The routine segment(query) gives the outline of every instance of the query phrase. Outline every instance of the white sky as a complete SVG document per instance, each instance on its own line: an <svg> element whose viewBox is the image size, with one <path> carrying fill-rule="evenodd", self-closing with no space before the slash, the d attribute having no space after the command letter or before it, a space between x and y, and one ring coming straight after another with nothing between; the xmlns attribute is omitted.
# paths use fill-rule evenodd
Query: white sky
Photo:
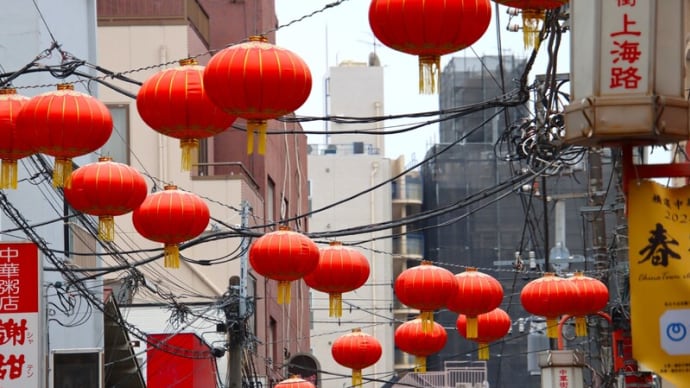
<svg viewBox="0 0 690 388"><path fill-rule="evenodd" d="M296 112L300 115L325 116L323 81L329 68L345 60L366 62L369 54L374 50L374 36L368 24L368 11L370 0L348 0L335 7L279 30L277 34L277 44L294 52L304 59L310 68L313 79L313 89L308 101ZM376 42L376 51L384 68L384 111L385 115L438 110L438 95L418 95L418 72L417 57L395 51ZM404 154L406 162L423 159L427 149L438 140L438 125L432 125L409 132L385 137L386 156L392 159ZM320 9L334 1L314 0L276 0L276 11L280 26ZM494 12L491 25L482 38L470 48L442 57L442 67L446 65L452 56L467 56L498 55ZM506 32L509 16L502 7L499 14L503 53L526 57L531 52L525 50L522 41L522 32ZM563 39L559 59L559 72L567 71L569 54L569 40ZM534 66L532 75L544 72L546 62L541 52L540 58ZM323 130L323 122L309 122L302 125L307 130ZM323 143L324 139L318 135L310 135L309 143ZM512 19L511 24L521 22L518 16ZM495 5L491 1L492 11Z"/></svg>

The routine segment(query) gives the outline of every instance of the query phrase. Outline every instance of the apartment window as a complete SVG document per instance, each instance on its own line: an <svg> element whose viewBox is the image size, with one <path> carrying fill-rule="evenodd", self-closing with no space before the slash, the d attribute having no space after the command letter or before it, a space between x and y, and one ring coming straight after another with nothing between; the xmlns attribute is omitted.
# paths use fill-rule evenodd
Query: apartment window
<svg viewBox="0 0 690 388"><path fill-rule="evenodd" d="M101 155L111 157L116 162L127 164L129 164L129 104L108 104L107 107L110 111L113 121L113 132L111 136L104 146L101 149Z"/></svg>
<svg viewBox="0 0 690 388"><path fill-rule="evenodd" d="M267 340L268 350L267 352L271 359L273 366L278 365L278 350L277 352L278 347L276 343L277 339L277 323L275 319L271 317L269 321L269 327L268 334L269 338Z"/></svg>
<svg viewBox="0 0 690 388"><path fill-rule="evenodd" d="M267 223L273 223L275 219L275 185L274 181L270 178L268 178L268 182L267 186L265 203L266 211L266 215Z"/></svg>

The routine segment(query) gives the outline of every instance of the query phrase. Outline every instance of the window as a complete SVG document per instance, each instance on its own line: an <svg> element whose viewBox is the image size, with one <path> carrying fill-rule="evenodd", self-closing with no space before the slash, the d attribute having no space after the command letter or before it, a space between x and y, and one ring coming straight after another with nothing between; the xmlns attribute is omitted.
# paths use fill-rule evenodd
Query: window
<svg viewBox="0 0 690 388"><path fill-rule="evenodd" d="M129 104L109 104L107 106L110 111L113 121L113 133L101 150L101 155L111 157L116 162L127 164L129 164Z"/></svg>
<svg viewBox="0 0 690 388"><path fill-rule="evenodd" d="M268 178L267 190L266 191L265 206L266 220L269 224L275 222L275 185L274 181L270 178Z"/></svg>

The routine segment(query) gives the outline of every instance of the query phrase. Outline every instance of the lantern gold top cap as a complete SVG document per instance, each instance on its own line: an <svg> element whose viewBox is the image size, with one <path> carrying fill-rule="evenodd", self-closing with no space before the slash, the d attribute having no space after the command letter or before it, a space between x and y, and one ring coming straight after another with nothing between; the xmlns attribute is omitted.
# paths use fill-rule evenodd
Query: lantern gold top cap
<svg viewBox="0 0 690 388"><path fill-rule="evenodd" d="M177 188L177 186L173 184L167 184L164 186L164 190L176 190Z"/></svg>
<svg viewBox="0 0 690 388"><path fill-rule="evenodd" d="M338 241L331 241L330 243L329 241L329 246L342 246L342 242Z"/></svg>
<svg viewBox="0 0 690 388"><path fill-rule="evenodd" d="M7 87L9 88L0 88L0 95L7 95L16 94L16 90L15 88L11 88Z"/></svg>
<svg viewBox="0 0 690 388"><path fill-rule="evenodd" d="M422 260L421 263L421 265L433 265L433 262L430 260Z"/></svg>
<svg viewBox="0 0 690 388"><path fill-rule="evenodd" d="M353 333L357 333L361 332L361 328L357 327L359 328L353 328L352 331Z"/></svg>
<svg viewBox="0 0 690 388"><path fill-rule="evenodd" d="M466 267L465 270L467 272L476 272L477 270L477 268L475 267Z"/></svg>
<svg viewBox="0 0 690 388"><path fill-rule="evenodd" d="M198 61L194 58L185 58L187 59L182 59L178 62L180 66L185 66L198 65Z"/></svg>
<svg viewBox="0 0 690 388"><path fill-rule="evenodd" d="M67 83L57 84L57 90L74 90L74 85L72 84Z"/></svg>
<svg viewBox="0 0 690 388"><path fill-rule="evenodd" d="M280 225L278 229L280 231L291 231L291 228L289 226L285 225Z"/></svg>
<svg viewBox="0 0 690 388"><path fill-rule="evenodd" d="M99 163L100 162L106 162L111 161L113 160L111 156L102 156L98 158Z"/></svg>
<svg viewBox="0 0 690 388"><path fill-rule="evenodd" d="M268 38L262 35L254 35L252 36L251 36L247 39L251 42L268 42Z"/></svg>

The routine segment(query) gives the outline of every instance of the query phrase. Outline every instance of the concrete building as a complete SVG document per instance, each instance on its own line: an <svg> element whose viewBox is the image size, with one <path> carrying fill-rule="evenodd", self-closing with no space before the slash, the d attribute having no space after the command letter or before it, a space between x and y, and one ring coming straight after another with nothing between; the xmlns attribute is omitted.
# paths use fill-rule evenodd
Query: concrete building
<svg viewBox="0 0 690 388"><path fill-rule="evenodd" d="M80 240L74 232L73 224L64 219L64 202L60 192L52 187L50 173L44 167L52 168L53 158L42 155L24 158L19 161L18 186L16 190L3 190L1 195L0 238L2 243L33 240L37 236L40 253L39 267L43 269L37 292L41 298L40 329L27 327L28 332L12 334L11 319L21 320L11 314L5 314L8 303L6 299L13 291L12 272L8 272L8 257L3 255L2 288L0 295L3 313L0 317L5 335L0 351L5 357L0 385L11 387L38 384L53 378L53 374L48 375L48 362L53 359L53 355L91 351L98 353L103 352L103 313L96 308L90 308L89 298L76 291L87 290L93 301L100 301L104 298L101 280L83 280L76 284L56 270L56 265L63 267L71 262L66 252L86 246L95 248L95 239ZM77 77L67 74L67 79L57 79L47 71L47 66L57 66L73 58L61 54L59 50L94 64L97 59L96 47L95 0L79 0L66 3L40 0L33 2L2 1L0 40L0 86L16 87L18 94L29 97L55 90L58 83L77 81ZM10 347L13 342L40 345L35 354L23 353L21 363L10 366L9 358L16 355ZM75 159L76 163L87 163L95 160L93 154ZM77 84L74 89L87 93L86 84ZM91 84L90 92L97 96L100 88ZM93 70L81 69L84 73L94 74ZM17 284L18 289L22 293L21 284Z"/></svg>
<svg viewBox="0 0 690 388"><path fill-rule="evenodd" d="M392 215L390 178L392 171L392 162L383 156L383 136L338 133L344 130L366 129L377 132L380 123L344 124L331 123L328 144L310 144L310 153L308 157L310 190L310 209L317 210L362 192L366 192L340 205L313 214L310 218L310 226L315 231L330 232L352 227L364 226L390 220ZM371 272L367 283L357 290L343 294L343 314L340 319L329 317L328 295L311 289L311 309L312 313L311 346L314 354L321 363L323 387L349 386L351 371L335 363L331 355L331 342L356 328L375 337L382 345L383 355L375 365L362 371L367 386L379 387L392 376L394 367L392 270L390 253L392 246L389 231L369 232L364 231L359 234L351 235L338 240L345 244L351 244L368 258ZM367 117L380 115L383 111L383 67L352 61L330 68L327 82L330 114L351 117ZM382 186L367 192L376 185Z"/></svg>
<svg viewBox="0 0 690 388"><path fill-rule="evenodd" d="M581 211L587 204L588 169L585 158L582 163L570 166L518 189L513 188L511 194L499 199L496 193L486 198L497 201L489 204L478 203L429 219L428 225L444 225L426 229L424 235L426 257L437 257L455 273L462 272L466 266L474 267L497 278L503 285L505 297L500 307L510 315L513 325L510 334L490 347L491 358L487 362L488 381L491 386L538 386L540 371L536 356L539 351L548 349L549 343L545 335L543 318L531 316L521 308L519 293L526 283L540 276L543 271L557 271L556 266L544 267L547 252L560 240L570 251L569 267L564 272L581 268L586 256L591 263L593 253L588 244L591 239L585 220L588 214ZM435 209L461 201L505 181L515 174L515 164L501 155L496 145L508 126L521 124L530 114L525 106L509 107L504 114L499 106L446 120L440 124L440 142L426 153L433 160L422 168L424 187L424 209ZM454 57L443 70L439 101L442 110L482 103L503 94L499 79L516 80L523 71L525 61L512 56L504 56L502 67L505 74L500 75L499 57L486 56L479 58ZM450 330L446 347L427 361L434 370L443 370L447 361L476 361L476 344L461 338L454 328L457 314L447 311L437 313L437 320ZM610 154L604 154L605 177L610 177ZM512 90L514 86L510 84L505 89ZM518 261L516 251L522 254Z"/></svg>

